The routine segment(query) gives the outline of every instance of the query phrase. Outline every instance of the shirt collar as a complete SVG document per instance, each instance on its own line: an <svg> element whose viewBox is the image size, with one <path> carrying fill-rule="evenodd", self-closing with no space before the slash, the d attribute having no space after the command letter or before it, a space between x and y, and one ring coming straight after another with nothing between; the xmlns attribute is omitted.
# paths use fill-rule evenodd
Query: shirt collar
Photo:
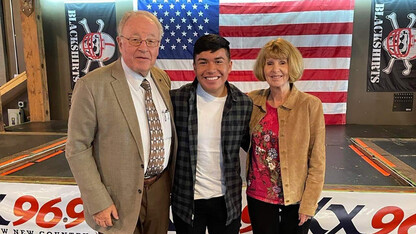
<svg viewBox="0 0 416 234"><path fill-rule="evenodd" d="M228 95L226 94L225 96L221 97L212 96L212 95L205 91L202 87L200 83L197 84L196 94L202 98L207 101L219 100L223 99L224 100L226 99Z"/></svg>
<svg viewBox="0 0 416 234"><path fill-rule="evenodd" d="M270 88L261 90L254 91L256 95L252 96L252 98L253 104L262 108L263 111L266 111L266 104L267 98L270 92ZM299 95L299 91L293 83L290 83L291 90L289 95L285 102L281 105L284 108L289 110L294 108L295 106L296 101Z"/></svg>
<svg viewBox="0 0 416 234"><path fill-rule="evenodd" d="M227 81L226 80L225 85L227 89L227 97L231 97L234 102L237 101L236 95L235 93L236 91L232 85ZM196 93L197 87L199 83L197 78L195 77L194 81L192 82L193 92L191 93Z"/></svg>
<svg viewBox="0 0 416 234"><path fill-rule="evenodd" d="M151 77L150 72L144 77L141 75L135 72L126 65L123 58L121 58L122 67L125 73L127 81L129 82L136 91L138 91L143 88L140 86L143 80L146 79L150 82L151 82Z"/></svg>

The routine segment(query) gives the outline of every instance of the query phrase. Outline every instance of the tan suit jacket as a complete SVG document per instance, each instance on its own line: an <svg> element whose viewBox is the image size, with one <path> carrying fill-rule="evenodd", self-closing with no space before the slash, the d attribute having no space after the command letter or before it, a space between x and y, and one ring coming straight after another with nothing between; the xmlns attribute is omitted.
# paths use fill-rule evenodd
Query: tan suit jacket
<svg viewBox="0 0 416 234"><path fill-rule="evenodd" d="M91 227L101 232L112 233L134 233L140 210L144 183L143 149L141 141L140 128L128 84L119 58L116 62L91 72L84 77L77 81L72 98L72 104L69 117L68 138L66 149L66 156L73 174L79 187L84 204L85 219ZM175 157L177 145L175 129L173 119L173 108L169 97L170 79L165 72L157 68L152 68L150 72L171 116L172 134L172 145L169 166L171 178L173 178ZM112 228L104 229L97 226L93 219L92 215L108 207L114 203L118 211L119 219ZM170 194L170 187L163 191L159 194Z"/></svg>

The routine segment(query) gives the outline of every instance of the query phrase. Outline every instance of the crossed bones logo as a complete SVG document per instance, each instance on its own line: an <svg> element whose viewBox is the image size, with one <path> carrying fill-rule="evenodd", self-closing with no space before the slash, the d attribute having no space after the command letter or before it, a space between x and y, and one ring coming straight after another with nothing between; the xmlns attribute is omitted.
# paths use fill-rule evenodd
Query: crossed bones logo
<svg viewBox="0 0 416 234"><path fill-rule="evenodd" d="M79 45L81 51L86 57L88 59L85 68L81 71L85 74L89 72L90 68L92 62L97 62L100 67L104 66L104 62L109 60L113 57L115 50L115 42L113 38L108 34L102 31L104 27L104 21L100 19L95 20L99 27L97 32L91 32L86 19L85 18L78 22L82 25L86 33Z"/></svg>
<svg viewBox="0 0 416 234"><path fill-rule="evenodd" d="M391 73L395 60L402 60L406 69L402 71L403 76L408 76L411 71L412 65L409 61L416 58L416 37L416 30L412 28L416 21L416 16L414 13L410 13L406 16L410 21L406 28L399 28L397 20L397 15L393 12L385 17L391 22L393 29L389 34L383 41L383 48L388 52L390 56L390 60L386 68L381 70L387 74Z"/></svg>

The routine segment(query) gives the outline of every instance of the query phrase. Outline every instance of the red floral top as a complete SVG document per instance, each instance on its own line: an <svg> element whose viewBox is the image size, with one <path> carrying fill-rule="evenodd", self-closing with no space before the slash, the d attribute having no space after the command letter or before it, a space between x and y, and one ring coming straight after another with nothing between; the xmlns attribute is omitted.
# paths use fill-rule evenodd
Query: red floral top
<svg viewBox="0 0 416 234"><path fill-rule="evenodd" d="M266 114L256 127L252 132L252 150L251 155L252 157L248 174L247 195L258 200L273 204L284 204L283 193L280 169L279 149L278 138L279 127L278 120L277 109L271 106L266 101Z"/></svg>

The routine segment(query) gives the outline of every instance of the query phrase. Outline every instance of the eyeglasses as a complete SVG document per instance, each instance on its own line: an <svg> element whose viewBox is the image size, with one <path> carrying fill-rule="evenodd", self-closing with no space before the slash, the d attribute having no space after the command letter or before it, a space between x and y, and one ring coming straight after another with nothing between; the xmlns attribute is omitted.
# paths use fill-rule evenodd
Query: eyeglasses
<svg viewBox="0 0 416 234"><path fill-rule="evenodd" d="M119 36L122 37L129 41L129 44L132 46L138 47L139 46L143 43L141 42L145 42L145 44L149 47L154 47L158 46L160 41L159 40L151 39L142 40L141 38L137 37L132 37L128 38L122 35Z"/></svg>

